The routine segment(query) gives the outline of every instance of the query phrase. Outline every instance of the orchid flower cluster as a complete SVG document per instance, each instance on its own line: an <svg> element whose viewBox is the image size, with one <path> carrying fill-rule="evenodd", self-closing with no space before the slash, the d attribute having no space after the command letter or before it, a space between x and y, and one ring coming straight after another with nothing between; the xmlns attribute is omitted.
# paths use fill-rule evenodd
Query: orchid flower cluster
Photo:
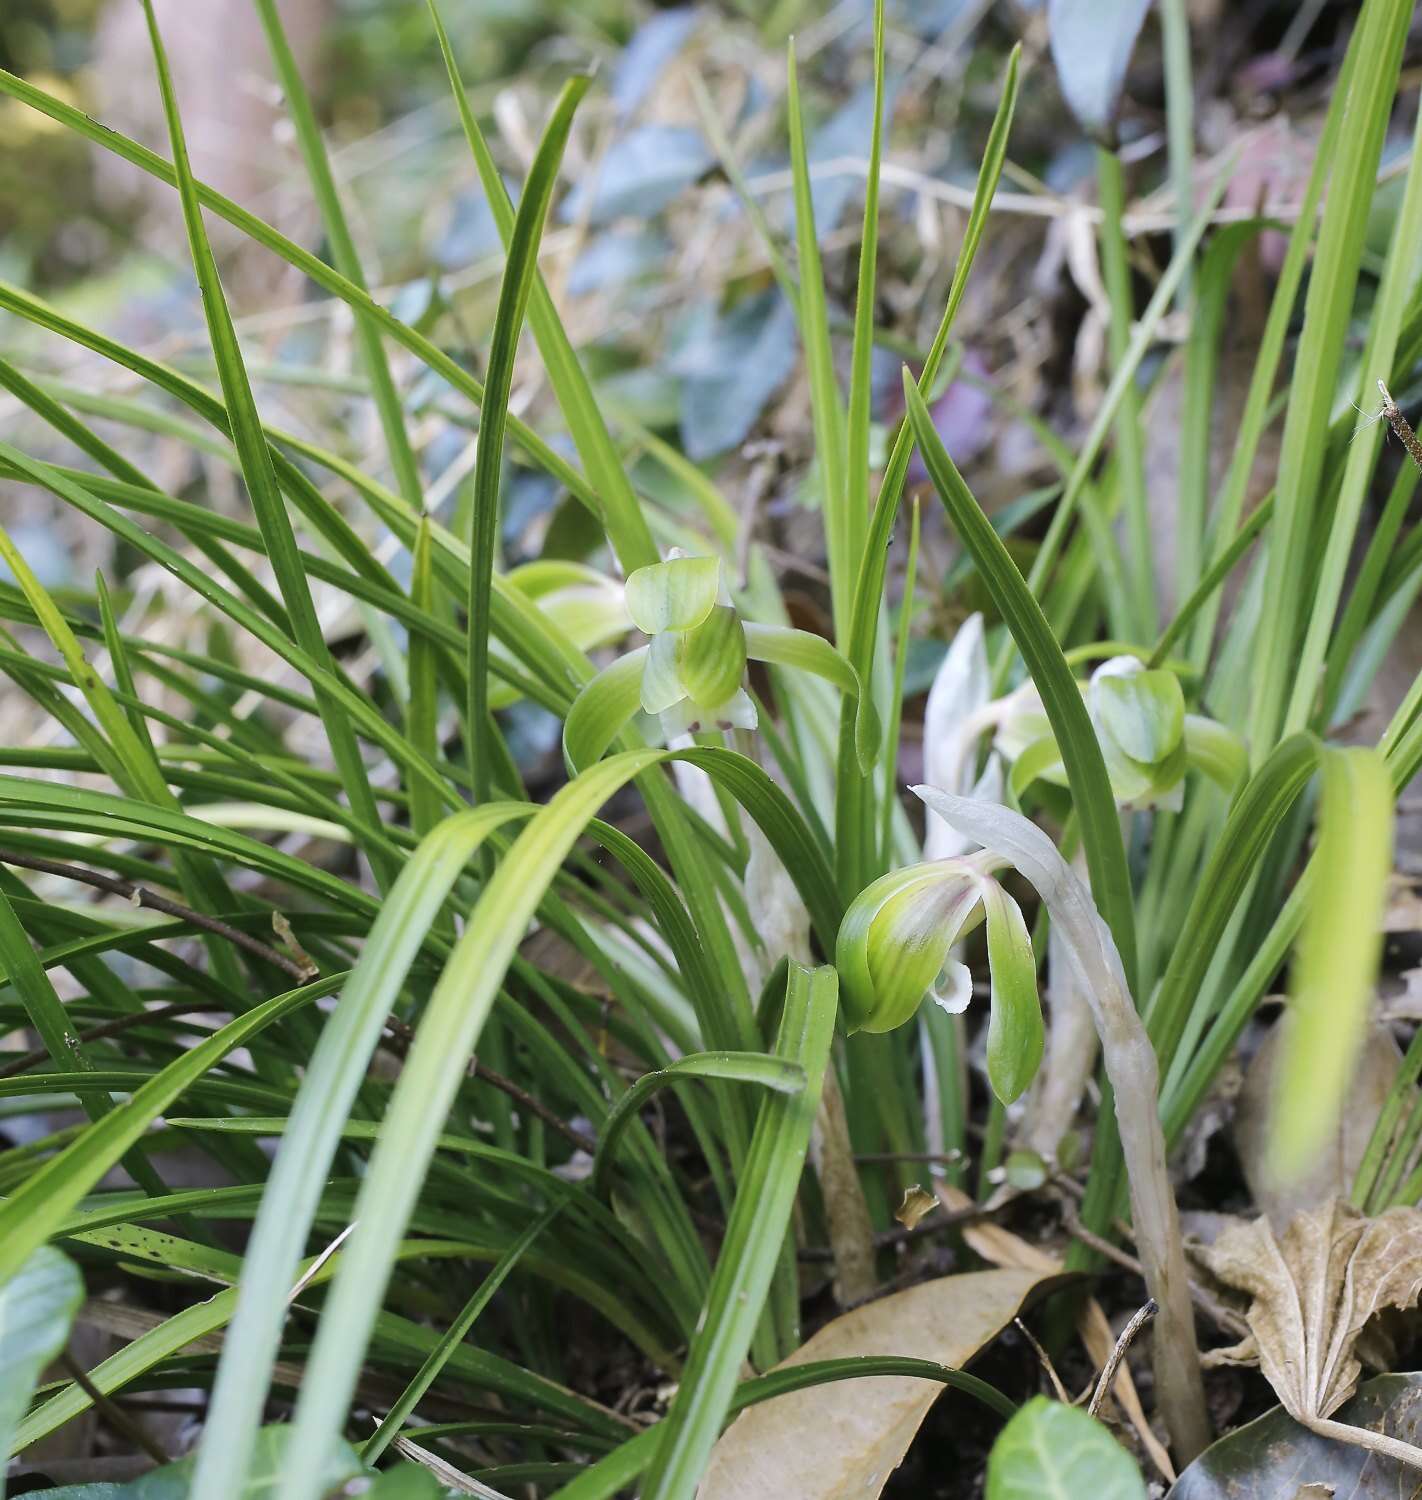
<svg viewBox="0 0 1422 1500"><path fill-rule="evenodd" d="M867 773L878 751L879 727L873 704L851 663L825 638L794 628L743 620L727 588L720 559L672 550L665 560L634 570L621 590L627 620L648 638L647 644L625 652L584 686L565 719L564 750L570 769L577 770L600 758L640 711L655 721L662 741L672 743L691 733L756 729L758 710L745 685L747 663L752 659L826 679L854 704L855 744L861 767Z"/></svg>
<svg viewBox="0 0 1422 1500"><path fill-rule="evenodd" d="M1010 862L976 846L938 814L947 799L989 806L1015 800L1035 780L1066 785L1062 759L1039 695L1031 683L994 700L980 615L969 618L952 642L929 696L925 724L925 767L930 785L914 789L929 808L923 862L888 873L865 888L851 903L840 930L836 953L848 1029L884 1033L910 1021L925 996L954 1014L967 1008L972 978L952 950L977 927L985 922L991 989L986 1065L991 1086L1004 1104L1017 1099L1031 1082L1043 1056L1044 1040L1033 949L1021 909L996 877ZM1180 682L1170 669L1148 667L1132 655L1108 658L1081 686L1119 807L1179 809L1186 770L1197 768L1231 789L1246 767L1246 752L1236 736L1210 719L1186 713ZM976 771L981 741L992 733L982 772Z"/></svg>

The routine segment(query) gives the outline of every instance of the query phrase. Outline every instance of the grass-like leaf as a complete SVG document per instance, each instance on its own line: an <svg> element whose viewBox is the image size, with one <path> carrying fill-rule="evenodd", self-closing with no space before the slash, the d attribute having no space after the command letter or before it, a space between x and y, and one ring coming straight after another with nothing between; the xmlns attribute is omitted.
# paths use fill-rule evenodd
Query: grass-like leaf
<svg viewBox="0 0 1422 1500"><path fill-rule="evenodd" d="M642 1495L648 1500L690 1500L731 1402L739 1366L745 1357L780 1254L814 1120L833 1034L837 992L835 971L827 967L812 971L791 963L776 1056L805 1070L805 1088L792 1095L771 1094L763 1103L703 1315L678 1392L661 1426Z"/></svg>

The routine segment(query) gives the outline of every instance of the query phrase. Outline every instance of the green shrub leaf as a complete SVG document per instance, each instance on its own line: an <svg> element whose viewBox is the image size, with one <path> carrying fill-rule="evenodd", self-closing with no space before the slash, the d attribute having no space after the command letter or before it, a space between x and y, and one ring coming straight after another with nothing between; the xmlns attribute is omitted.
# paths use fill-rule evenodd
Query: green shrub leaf
<svg viewBox="0 0 1422 1500"><path fill-rule="evenodd" d="M1147 1491L1133 1459L1098 1421L1073 1407L1038 1396L1023 1406L1002 1431L989 1455L986 1500L1133 1500L1146 1500Z"/></svg>

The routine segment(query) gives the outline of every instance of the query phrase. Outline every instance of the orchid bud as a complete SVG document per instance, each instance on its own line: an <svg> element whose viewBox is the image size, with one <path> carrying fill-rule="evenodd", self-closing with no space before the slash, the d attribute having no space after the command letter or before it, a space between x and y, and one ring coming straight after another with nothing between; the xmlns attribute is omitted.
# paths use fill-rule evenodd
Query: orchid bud
<svg viewBox="0 0 1422 1500"><path fill-rule="evenodd" d="M988 1039L988 1074L995 1093L1006 1103L1018 1097L1031 1081L1043 1053L1043 1033L1031 941L1020 909L990 873L1003 863L993 855L982 853L907 867L876 879L849 905L835 945L843 1006L849 1031L887 1032L911 1020L926 995L951 1012L963 1011L971 998L971 978L965 966L949 957L951 949L986 917L992 992Z"/></svg>

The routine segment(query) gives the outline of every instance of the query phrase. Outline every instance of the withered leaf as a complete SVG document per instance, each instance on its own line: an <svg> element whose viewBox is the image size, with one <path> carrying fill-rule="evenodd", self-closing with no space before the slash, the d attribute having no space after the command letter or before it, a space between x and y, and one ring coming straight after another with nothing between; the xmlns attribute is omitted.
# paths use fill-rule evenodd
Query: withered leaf
<svg viewBox="0 0 1422 1500"><path fill-rule="evenodd" d="M1337 1500L1422 1500L1422 1471L1369 1449L1319 1436L1295 1422L1281 1407L1277 1407L1221 1438L1183 1472L1166 1500L1315 1500L1310 1485L1320 1497L1330 1494ZM1335 1415L1335 1420L1414 1446L1422 1435L1422 1375L1397 1374L1372 1377Z"/></svg>
<svg viewBox="0 0 1422 1500"><path fill-rule="evenodd" d="M911 1229L915 1228L925 1215L938 1206L938 1201L935 1195L919 1185L914 1185L905 1190L901 1204L894 1214L895 1219L906 1228Z"/></svg>
<svg viewBox="0 0 1422 1500"><path fill-rule="evenodd" d="M760 1500L767 1496L793 1497L797 1500L871 1500L881 1492L943 1387L934 1381L902 1377L862 1377L788 1394L744 1410L718 1440L697 1493L698 1500ZM957 1367L965 1364L1009 1324L1033 1289L1051 1276L1035 1270L985 1270L940 1278L867 1304L830 1321L784 1362L781 1368L824 1359L879 1354L918 1357Z"/></svg>
<svg viewBox="0 0 1422 1500"><path fill-rule="evenodd" d="M1371 1220L1338 1198L1296 1217L1278 1238L1265 1218L1229 1227L1200 1255L1216 1277L1252 1298L1245 1317L1251 1333L1237 1346L1206 1356L1210 1363L1258 1363L1289 1415L1308 1426L1328 1417L1354 1393L1362 1369L1357 1349L1371 1319L1383 1309L1412 1307L1422 1289L1422 1209L1397 1207Z"/></svg>

